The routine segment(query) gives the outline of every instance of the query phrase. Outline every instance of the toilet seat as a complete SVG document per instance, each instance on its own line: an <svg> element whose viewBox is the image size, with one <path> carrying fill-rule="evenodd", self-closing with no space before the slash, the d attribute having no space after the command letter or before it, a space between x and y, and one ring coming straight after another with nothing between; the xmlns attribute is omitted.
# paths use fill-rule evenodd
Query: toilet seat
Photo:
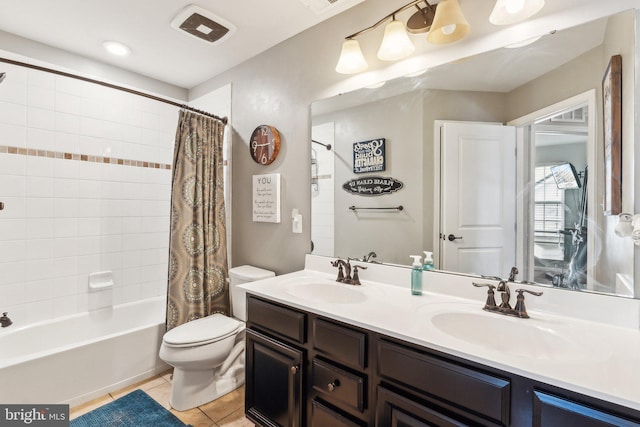
<svg viewBox="0 0 640 427"><path fill-rule="evenodd" d="M163 343L169 347L191 347L209 344L229 337L236 334L242 327L243 323L233 318L228 317L222 314L214 314L209 316L191 321L174 328L166 333L163 338Z"/></svg>

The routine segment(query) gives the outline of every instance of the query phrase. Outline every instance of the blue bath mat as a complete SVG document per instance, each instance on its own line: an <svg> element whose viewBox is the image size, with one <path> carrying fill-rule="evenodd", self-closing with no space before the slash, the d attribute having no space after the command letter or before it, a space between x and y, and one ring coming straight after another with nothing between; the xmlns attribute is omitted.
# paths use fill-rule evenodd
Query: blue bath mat
<svg viewBox="0 0 640 427"><path fill-rule="evenodd" d="M158 427L184 427L186 425L161 405L141 390L136 390L131 393L81 416L69 422L71 427L143 427L147 426Z"/></svg>

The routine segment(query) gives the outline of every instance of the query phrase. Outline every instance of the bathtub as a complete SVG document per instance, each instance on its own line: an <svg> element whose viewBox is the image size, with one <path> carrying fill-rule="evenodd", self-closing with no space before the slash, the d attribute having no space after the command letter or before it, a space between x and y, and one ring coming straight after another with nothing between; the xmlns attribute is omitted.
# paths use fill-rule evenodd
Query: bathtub
<svg viewBox="0 0 640 427"><path fill-rule="evenodd" d="M36 404L67 403L73 406L85 402L159 373L171 368L157 357L164 331L166 297L158 297L138 302L101 309L22 327L15 324L0 331L0 403L31 403Z"/></svg>

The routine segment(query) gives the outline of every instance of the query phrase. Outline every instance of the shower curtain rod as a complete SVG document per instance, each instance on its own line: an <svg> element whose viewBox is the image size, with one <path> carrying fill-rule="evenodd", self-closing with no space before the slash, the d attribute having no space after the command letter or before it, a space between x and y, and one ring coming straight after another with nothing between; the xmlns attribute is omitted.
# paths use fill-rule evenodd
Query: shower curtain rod
<svg viewBox="0 0 640 427"><path fill-rule="evenodd" d="M122 91L171 105L209 117L216 119L222 122L226 125L228 120L227 117L220 117L214 114L194 108L186 104L182 104L171 100L121 86L94 79L45 67L0 57L0 62L6 63L46 72L87 82L96 84L110 88Z"/></svg>

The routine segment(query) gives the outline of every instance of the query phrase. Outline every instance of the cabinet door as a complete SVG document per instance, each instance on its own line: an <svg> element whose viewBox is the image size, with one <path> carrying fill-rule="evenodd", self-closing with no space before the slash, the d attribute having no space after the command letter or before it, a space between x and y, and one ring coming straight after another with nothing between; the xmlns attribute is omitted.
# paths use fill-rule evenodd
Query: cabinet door
<svg viewBox="0 0 640 427"><path fill-rule="evenodd" d="M246 330L246 379L245 410L248 417L263 426L294 427L300 427L302 422L301 415L303 351L265 336L252 330Z"/></svg>
<svg viewBox="0 0 640 427"><path fill-rule="evenodd" d="M533 427L567 426L594 427L636 427L640 426L637 422L627 419L575 402L549 394L536 390L534 394Z"/></svg>
<svg viewBox="0 0 640 427"><path fill-rule="evenodd" d="M433 409L379 386L376 407L376 427L427 427L431 426L446 427L463 427L469 425L451 418Z"/></svg>

